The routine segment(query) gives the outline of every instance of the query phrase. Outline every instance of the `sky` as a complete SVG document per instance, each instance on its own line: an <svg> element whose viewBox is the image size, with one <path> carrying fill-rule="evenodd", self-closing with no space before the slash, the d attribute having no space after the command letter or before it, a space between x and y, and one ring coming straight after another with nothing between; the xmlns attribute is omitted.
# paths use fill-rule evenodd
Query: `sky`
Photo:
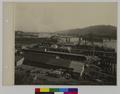
<svg viewBox="0 0 120 94"><path fill-rule="evenodd" d="M15 6L15 30L18 30L28 32L52 32L65 30L79 28L83 28L88 26L99 25L112 25L117 26L117 3L94 3L82 3L78 2L80 3L16 3Z"/></svg>

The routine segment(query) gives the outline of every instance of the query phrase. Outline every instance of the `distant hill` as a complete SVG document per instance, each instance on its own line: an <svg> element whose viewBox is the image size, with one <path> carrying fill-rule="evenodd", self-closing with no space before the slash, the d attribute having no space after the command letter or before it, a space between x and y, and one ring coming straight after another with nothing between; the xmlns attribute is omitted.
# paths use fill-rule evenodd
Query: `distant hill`
<svg viewBox="0 0 120 94"><path fill-rule="evenodd" d="M84 28L79 29L78 27L78 29L74 29L63 31L62 31L56 34L62 35L75 36L82 36L88 38L92 37L97 38L101 38L99 39L104 38L116 39L117 37L117 28L115 26L107 25L97 25L95 26L91 26Z"/></svg>

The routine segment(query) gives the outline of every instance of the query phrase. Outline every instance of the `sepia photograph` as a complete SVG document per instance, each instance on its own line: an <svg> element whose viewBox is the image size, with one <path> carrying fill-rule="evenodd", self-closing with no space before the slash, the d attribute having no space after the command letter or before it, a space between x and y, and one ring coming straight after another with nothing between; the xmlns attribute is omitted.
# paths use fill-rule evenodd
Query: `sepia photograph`
<svg viewBox="0 0 120 94"><path fill-rule="evenodd" d="M35 3L31 2L27 3L22 3L18 2L14 3L14 7L15 21L14 25L15 29L14 33L15 37L15 41L14 54L15 58L14 63L14 84L17 85L94 85L117 85L117 3L113 2L70 2L62 2L58 3L53 2L43 3Z"/></svg>

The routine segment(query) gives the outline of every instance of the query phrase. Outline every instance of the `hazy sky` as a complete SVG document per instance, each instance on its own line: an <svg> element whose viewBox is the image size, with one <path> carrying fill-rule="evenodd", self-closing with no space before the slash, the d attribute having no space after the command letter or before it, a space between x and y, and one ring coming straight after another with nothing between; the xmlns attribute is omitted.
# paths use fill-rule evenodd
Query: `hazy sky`
<svg viewBox="0 0 120 94"><path fill-rule="evenodd" d="M109 25L117 25L117 4L115 3L16 3L16 8L15 15L16 13L15 23L16 27L15 25L16 30L28 31L32 32L33 31L38 32L42 32L47 31L45 32L51 31L49 32L55 31L59 31L67 29L78 28L80 28L92 25L104 25L102 24Z"/></svg>

